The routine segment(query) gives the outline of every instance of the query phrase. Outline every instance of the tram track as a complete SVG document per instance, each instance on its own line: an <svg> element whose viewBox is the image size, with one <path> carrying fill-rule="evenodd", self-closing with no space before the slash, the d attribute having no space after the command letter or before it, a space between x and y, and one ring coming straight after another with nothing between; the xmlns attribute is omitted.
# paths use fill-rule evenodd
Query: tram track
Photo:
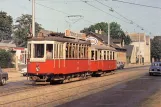
<svg viewBox="0 0 161 107"><path fill-rule="evenodd" d="M46 85L48 86L41 85L37 86L33 85L31 86L27 86L10 89L6 89L5 91L3 90L4 91L0 91L0 97L6 96L9 95L23 92L28 91L35 89L37 89L42 88L40 89L48 87L52 87L52 85ZM117 70L116 72L107 73L104 75L102 76L108 76L114 74L116 74L124 71L120 70ZM82 80L76 80L78 81L70 81L63 84L66 84L70 82L77 82ZM124 70L129 70L127 69L126 69ZM60 84L58 85L63 85L61 84ZM138 66L137 68L139 68ZM88 77L87 79L89 79ZM85 79L81 79L83 80ZM99 80L98 82L100 82ZM55 83L54 85L56 85Z"/></svg>
<svg viewBox="0 0 161 107"><path fill-rule="evenodd" d="M33 86L27 86L15 88L7 90L3 91L5 90L1 91L0 92L0 97L4 97L5 96L19 93L32 90L35 89L37 89L42 88L40 89L45 88L50 86L41 86L43 85L39 86L35 86L31 85Z"/></svg>
<svg viewBox="0 0 161 107"><path fill-rule="evenodd" d="M87 79L88 82L89 83L74 86L72 87L66 88L65 86L64 88L60 86L63 86L64 84L58 86L62 89L60 89L56 91L53 88L53 91L51 92L44 93L37 95L25 98L24 98L17 100L8 102L1 104L0 105L3 105L16 103L26 101L26 100L39 99L40 97L47 96L51 98L52 99L48 101L48 100L44 102L45 101L41 101L45 103L39 105L39 104L34 105L36 106L45 105L50 103L52 102L56 102L60 100L70 98L74 96L77 96L78 93L90 93L91 90L92 92L98 90L106 89L106 88L111 86L114 85L119 84L119 83L127 81L128 78L123 81L123 80L116 81L114 79L117 77L115 76L111 78L106 79L108 78L106 78L102 79L100 76L101 80L100 78L98 82L96 79L93 79L90 83L88 80L89 80L91 79ZM70 90L71 92L74 88L74 90L78 90L81 92L76 92L75 94L67 95L63 95L61 94L65 91L70 94ZM109 81L110 81L113 80L115 81L113 82L109 84L106 83ZM54 99L53 100L52 96L55 96L56 98ZM134 79L137 77L135 76L132 78L130 79ZM101 83L97 86L94 84L99 84L97 83ZM84 87L89 87L86 89L84 89ZM64 96L60 98L59 98L60 96ZM70 84L69 82L68 84ZM56 97L57 95L58 97ZM96 82L93 82L94 81Z"/></svg>

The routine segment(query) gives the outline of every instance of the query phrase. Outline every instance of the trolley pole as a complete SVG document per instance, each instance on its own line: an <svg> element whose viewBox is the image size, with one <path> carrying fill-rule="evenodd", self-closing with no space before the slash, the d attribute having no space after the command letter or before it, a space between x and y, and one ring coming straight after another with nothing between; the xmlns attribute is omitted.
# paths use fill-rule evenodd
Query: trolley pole
<svg viewBox="0 0 161 107"><path fill-rule="evenodd" d="M35 36L35 0L32 0L32 32L34 38Z"/></svg>
<svg viewBox="0 0 161 107"><path fill-rule="evenodd" d="M110 46L110 21L108 24L108 46Z"/></svg>

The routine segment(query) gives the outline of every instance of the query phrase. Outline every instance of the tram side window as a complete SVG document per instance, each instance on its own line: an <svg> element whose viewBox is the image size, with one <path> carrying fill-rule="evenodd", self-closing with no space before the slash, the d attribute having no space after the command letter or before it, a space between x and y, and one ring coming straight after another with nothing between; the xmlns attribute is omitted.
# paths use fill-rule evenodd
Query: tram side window
<svg viewBox="0 0 161 107"><path fill-rule="evenodd" d="M75 44L75 48L74 55L75 58L78 58L78 44Z"/></svg>
<svg viewBox="0 0 161 107"><path fill-rule="evenodd" d="M94 51L91 51L91 60L95 60L93 59L95 58Z"/></svg>
<svg viewBox="0 0 161 107"><path fill-rule="evenodd" d="M71 49L72 49L71 52L71 58L76 58L74 56L75 48L75 44L70 45L72 46Z"/></svg>
<svg viewBox="0 0 161 107"><path fill-rule="evenodd" d="M110 50L110 60L112 60L112 52Z"/></svg>
<svg viewBox="0 0 161 107"><path fill-rule="evenodd" d="M106 51L104 51L104 60L106 60Z"/></svg>
<svg viewBox="0 0 161 107"><path fill-rule="evenodd" d="M113 60L115 60L115 52L113 52Z"/></svg>
<svg viewBox="0 0 161 107"><path fill-rule="evenodd" d="M85 58L88 58L88 46L85 46L84 53L85 54Z"/></svg>
<svg viewBox="0 0 161 107"><path fill-rule="evenodd" d="M95 60L97 60L97 51L95 51Z"/></svg>
<svg viewBox="0 0 161 107"><path fill-rule="evenodd" d="M107 60L109 60L109 51L107 51Z"/></svg>
<svg viewBox="0 0 161 107"><path fill-rule="evenodd" d="M68 43L67 42L66 49L66 58L71 58L72 50L72 44Z"/></svg>
<svg viewBox="0 0 161 107"><path fill-rule="evenodd" d="M58 53L57 48L57 44L54 44L54 58L57 58L57 51Z"/></svg>
<svg viewBox="0 0 161 107"><path fill-rule="evenodd" d="M60 53L59 51L60 57L61 58L63 58L63 44L60 44L60 51L59 49Z"/></svg>
<svg viewBox="0 0 161 107"><path fill-rule="evenodd" d="M33 54L34 58L43 58L44 56L44 44L34 44L34 52L33 50L34 54L34 56Z"/></svg>
<svg viewBox="0 0 161 107"><path fill-rule="evenodd" d="M100 50L99 52L99 57L100 55L99 60L102 60L102 54Z"/></svg>
<svg viewBox="0 0 161 107"><path fill-rule="evenodd" d="M52 59L53 57L53 44L47 44L46 47L46 59Z"/></svg>

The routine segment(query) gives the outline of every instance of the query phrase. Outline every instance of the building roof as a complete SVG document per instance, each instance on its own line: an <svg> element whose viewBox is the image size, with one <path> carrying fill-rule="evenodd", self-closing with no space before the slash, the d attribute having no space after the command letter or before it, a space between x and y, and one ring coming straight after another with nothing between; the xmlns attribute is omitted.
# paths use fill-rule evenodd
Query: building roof
<svg viewBox="0 0 161 107"><path fill-rule="evenodd" d="M145 40L145 34L143 33L130 33L128 34L131 39L132 42L139 42L139 35L140 37L140 42L144 42Z"/></svg>
<svg viewBox="0 0 161 107"><path fill-rule="evenodd" d="M121 43L123 41L120 39L112 39L112 42L115 43Z"/></svg>
<svg viewBox="0 0 161 107"><path fill-rule="evenodd" d="M16 46L13 41L14 40L2 40L0 43L0 47L16 47Z"/></svg>
<svg viewBox="0 0 161 107"><path fill-rule="evenodd" d="M96 33L91 32L86 35L90 35L90 34L94 36L98 39L102 41L104 44L108 44L108 36L106 35L104 35ZM117 45L113 43L113 41L117 41L114 39L110 38L110 44L113 48L126 51L126 49ZM120 41L121 40L117 40L118 41L116 42Z"/></svg>
<svg viewBox="0 0 161 107"><path fill-rule="evenodd" d="M53 31L45 30L44 29L40 30L40 32L38 34L38 38L40 36L41 38L41 36L45 37L49 36L49 34L53 33Z"/></svg>
<svg viewBox="0 0 161 107"><path fill-rule="evenodd" d="M126 50L126 55L130 57L132 53L132 51L134 47L134 45L125 45L124 47L127 51Z"/></svg>

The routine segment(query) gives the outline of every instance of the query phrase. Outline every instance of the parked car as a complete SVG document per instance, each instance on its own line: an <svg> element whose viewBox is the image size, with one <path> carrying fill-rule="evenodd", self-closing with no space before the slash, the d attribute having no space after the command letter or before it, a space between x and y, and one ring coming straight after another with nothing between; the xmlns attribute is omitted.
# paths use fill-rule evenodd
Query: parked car
<svg viewBox="0 0 161 107"><path fill-rule="evenodd" d="M0 84L1 86L6 84L6 82L8 79L8 73L7 72L3 72L0 66Z"/></svg>
<svg viewBox="0 0 161 107"><path fill-rule="evenodd" d="M161 75L161 62L156 62L152 63L149 69L149 74L150 76L157 75Z"/></svg>
<svg viewBox="0 0 161 107"><path fill-rule="evenodd" d="M22 69L21 70L21 74L24 76L28 75L27 74L27 67L26 67Z"/></svg>
<svg viewBox="0 0 161 107"><path fill-rule="evenodd" d="M117 62L117 69L123 69L124 67L124 63L122 62Z"/></svg>

